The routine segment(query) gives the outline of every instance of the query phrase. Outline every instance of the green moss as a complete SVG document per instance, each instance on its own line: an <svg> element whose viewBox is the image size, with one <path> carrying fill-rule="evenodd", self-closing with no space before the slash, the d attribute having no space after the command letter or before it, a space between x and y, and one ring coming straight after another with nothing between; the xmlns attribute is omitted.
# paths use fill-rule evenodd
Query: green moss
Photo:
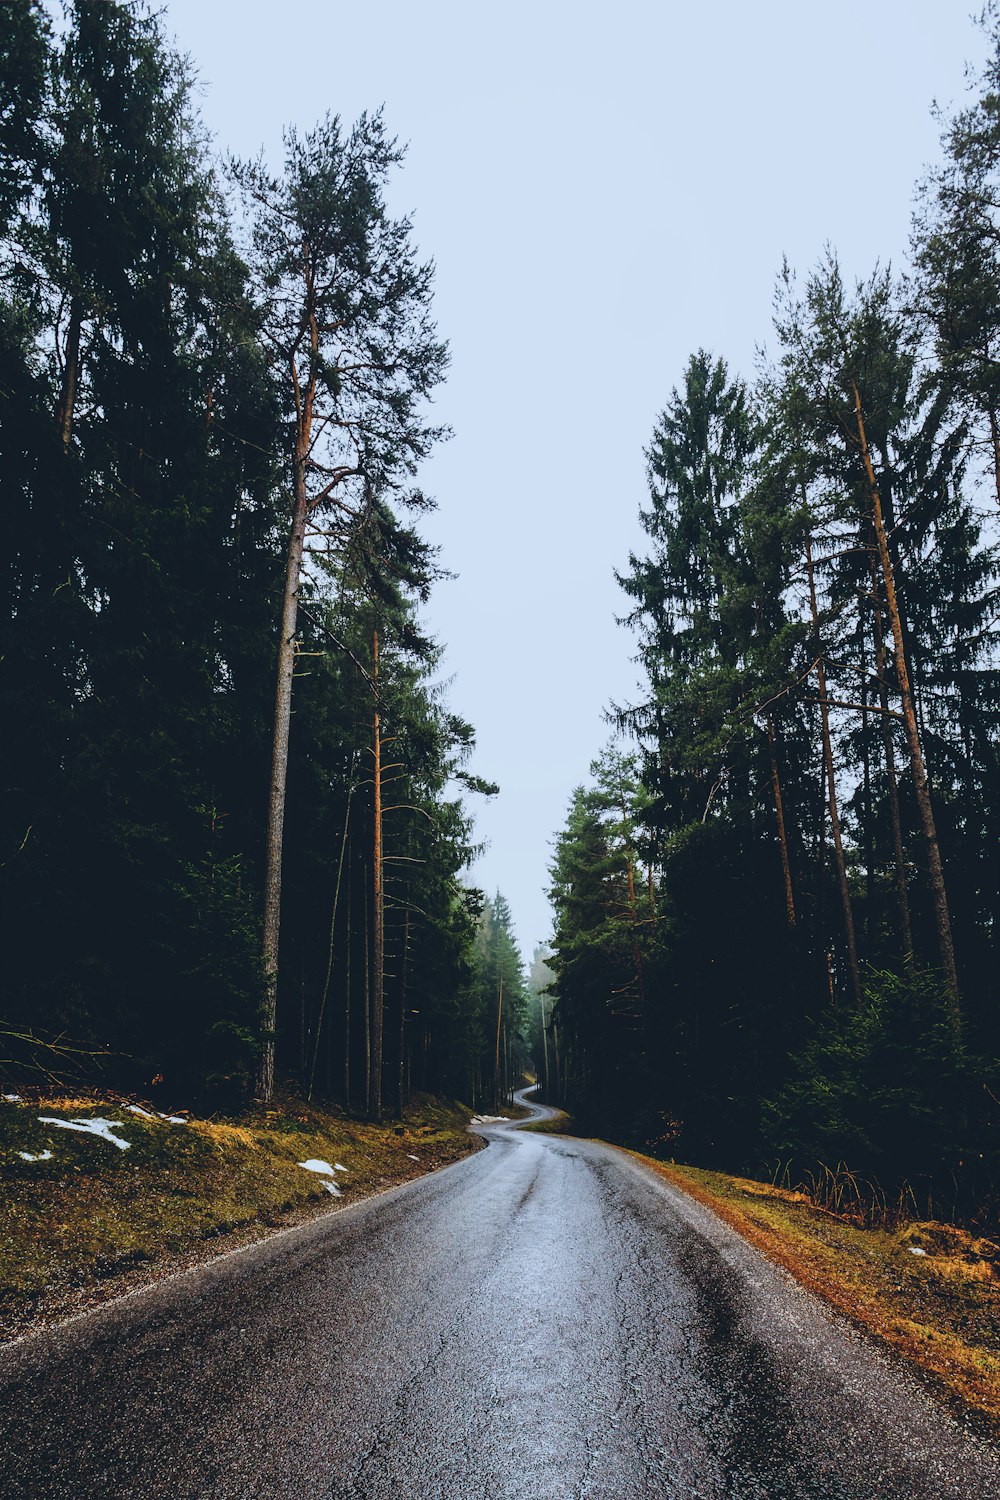
<svg viewBox="0 0 1000 1500"><path fill-rule="evenodd" d="M0 1327L17 1328L29 1306L47 1304L70 1288L96 1283L131 1267L190 1253L209 1240L216 1254L219 1239L248 1224L278 1225L290 1214L326 1210L334 1204L322 1178L297 1164L312 1157L347 1167L335 1177L345 1203L457 1159L479 1144L466 1130L470 1112L462 1106L419 1096L402 1126L371 1126L289 1097L276 1110L239 1119L172 1124L128 1113L119 1101L43 1100L0 1106ZM38 1116L122 1120L115 1133L130 1143L127 1151L97 1136L40 1123ZM45 1161L24 1161L19 1152L52 1153Z"/></svg>

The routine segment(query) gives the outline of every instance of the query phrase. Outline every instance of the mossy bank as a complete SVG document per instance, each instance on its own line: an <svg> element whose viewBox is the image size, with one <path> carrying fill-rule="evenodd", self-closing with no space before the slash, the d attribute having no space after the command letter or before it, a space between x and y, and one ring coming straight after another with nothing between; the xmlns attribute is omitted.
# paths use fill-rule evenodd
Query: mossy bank
<svg viewBox="0 0 1000 1500"><path fill-rule="evenodd" d="M287 1096L270 1111L234 1120L206 1120L161 1114L145 1103L87 1096L75 1097L0 1098L0 1177L4 1199L0 1215L0 1339L11 1337L94 1306L117 1295L289 1225L338 1208L453 1162L482 1144L468 1129L471 1111L458 1104L417 1095L403 1121L374 1126ZM306 1161L330 1171L303 1168Z"/></svg>

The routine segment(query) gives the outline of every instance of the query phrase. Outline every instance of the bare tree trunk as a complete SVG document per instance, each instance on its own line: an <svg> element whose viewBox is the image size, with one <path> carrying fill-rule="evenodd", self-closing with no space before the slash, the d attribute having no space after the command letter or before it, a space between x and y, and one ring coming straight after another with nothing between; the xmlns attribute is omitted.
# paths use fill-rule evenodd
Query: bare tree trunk
<svg viewBox="0 0 1000 1500"><path fill-rule="evenodd" d="M559 1043L560 1029L558 1022L553 1023L553 1046L555 1069L555 1077L556 1095L560 1102L565 1104L565 1090L564 1086L562 1062Z"/></svg>
<svg viewBox="0 0 1000 1500"><path fill-rule="evenodd" d="M56 421L61 441L67 450L70 446L80 375L80 355L82 324L82 309L79 299L75 297L71 300L64 359L62 384L56 414Z"/></svg>
<svg viewBox="0 0 1000 1500"><path fill-rule="evenodd" d="M544 1065L545 1093L546 1102L551 1102L549 1072L548 1039L546 1022L544 994L539 996L541 1012Z"/></svg>
<svg viewBox="0 0 1000 1500"><path fill-rule="evenodd" d="M509 1031L504 1031L504 1083L503 1094L505 1103L513 1103L513 1080L511 1074L510 1051L510 1040Z"/></svg>
<svg viewBox="0 0 1000 1500"><path fill-rule="evenodd" d="M306 986L304 965L300 960L300 988L297 1075L300 1084L304 1080L306 1068L307 1048L306 999Z"/></svg>
<svg viewBox="0 0 1000 1500"><path fill-rule="evenodd" d="M364 957L363 980L363 1025L364 1047L364 1105L367 1112L369 1108L371 1095L371 1024L370 985L370 940L367 889L364 893ZM363 863L362 877L367 877L367 870Z"/></svg>
<svg viewBox="0 0 1000 1500"><path fill-rule="evenodd" d="M396 1117L402 1121L406 1096L405 1079L406 1005L406 984L411 915L409 904L405 909L402 957L402 970L399 988L398 1039L398 1066L396 1104Z"/></svg>
<svg viewBox="0 0 1000 1500"><path fill-rule="evenodd" d="M874 931L875 893L875 854L872 809L871 744L870 729L868 655L863 612L859 624L861 728L862 776L862 826L865 862L865 934L871 952Z"/></svg>
<svg viewBox="0 0 1000 1500"><path fill-rule="evenodd" d="M310 272L306 264L303 269L307 296L309 339L309 365L304 387L300 382L296 356L291 357L290 374L296 409L295 445L293 463L292 525L288 551L279 642L266 853L262 955L265 984L263 1039L257 1094L260 1102L267 1104L273 1096L284 812L285 808L291 708L298 606L309 506L306 479L317 378L318 332Z"/></svg>
<svg viewBox="0 0 1000 1500"><path fill-rule="evenodd" d="M859 391L855 383L853 389L859 443L864 466L870 488L873 518L885 585L885 599L894 641L896 668L917 801L927 848L928 868L934 905L940 959L954 1022L959 1022L960 1012L957 970L943 869L906 657L901 619L897 599L894 572L884 523L880 496L868 446Z"/></svg>
<svg viewBox="0 0 1000 1500"><path fill-rule="evenodd" d="M785 888L787 921L789 927L793 929L796 925L795 904L780 781L775 748L775 738L773 714L767 713L767 731L777 824L778 829Z"/></svg>
<svg viewBox="0 0 1000 1500"><path fill-rule="evenodd" d="M383 897L381 743L380 707L378 698L379 658L379 640L377 629L373 636L373 678L376 695L373 719L374 789L373 899L374 943L371 1029L372 1049L369 1101L369 1118L379 1124L382 1118L383 995L384 989L384 912Z"/></svg>
<svg viewBox="0 0 1000 1500"><path fill-rule="evenodd" d="M345 991L343 1040L344 1044L344 1067L343 1072L344 1106L349 1109L351 1104L351 1050L352 954L353 944L352 921L353 890L349 858L348 868L346 935Z"/></svg>
<svg viewBox="0 0 1000 1500"><path fill-rule="evenodd" d="M268 1103L273 1095L282 862L283 830L286 792L291 706L298 604L308 511L305 480L305 453L297 452L295 464L294 509L287 561L279 645L266 854L263 939L263 964L266 989L263 1022L264 1039L260 1063L257 1092L260 1103Z"/></svg>
<svg viewBox="0 0 1000 1500"><path fill-rule="evenodd" d="M501 973L498 982L498 1002L495 1060L494 1097L494 1112L499 1111L501 1082L500 1075L501 1049L501 1029L503 1002L503 982Z"/></svg>
<svg viewBox="0 0 1000 1500"><path fill-rule="evenodd" d="M912 977L914 970L913 944L898 787L891 719L888 703L887 664L879 588L879 571L874 555L869 551L869 562L872 587L875 658L879 694L880 714L892 830L896 885L898 933L905 972Z"/></svg>
<svg viewBox="0 0 1000 1500"><path fill-rule="evenodd" d="M995 488L998 504L1000 506L1000 426L996 411L991 404L988 409L988 414L993 452L993 465Z"/></svg>
<svg viewBox="0 0 1000 1500"><path fill-rule="evenodd" d="M835 781L824 656L819 638L819 619L810 536L807 530L805 538L805 554L812 621L817 645L817 668L820 702L822 734L832 835L835 853L835 860L843 914L851 984L855 1005L860 1009L863 998L854 922L843 849Z"/></svg>
<svg viewBox="0 0 1000 1500"><path fill-rule="evenodd" d="M350 817L351 802L353 794L354 760L353 754L345 814L345 818L340 847L330 923L327 962L324 985L319 1006L309 1083L308 1098L312 1100L320 1040L332 973L334 953L336 922Z"/></svg>

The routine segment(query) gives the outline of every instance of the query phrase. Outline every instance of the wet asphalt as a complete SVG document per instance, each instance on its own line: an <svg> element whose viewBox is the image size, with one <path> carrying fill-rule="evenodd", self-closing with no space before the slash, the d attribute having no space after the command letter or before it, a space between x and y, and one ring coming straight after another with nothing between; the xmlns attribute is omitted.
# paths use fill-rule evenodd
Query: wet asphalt
<svg viewBox="0 0 1000 1500"><path fill-rule="evenodd" d="M1000 1500L1000 1457L932 1396L915 1376L829 1311L706 1211L621 1152L600 1144L487 1125L488 1149L435 1174L160 1283L86 1317L0 1351L0 1495L13 1500L393 1500L778 1500L817 1496L825 1500Z"/></svg>

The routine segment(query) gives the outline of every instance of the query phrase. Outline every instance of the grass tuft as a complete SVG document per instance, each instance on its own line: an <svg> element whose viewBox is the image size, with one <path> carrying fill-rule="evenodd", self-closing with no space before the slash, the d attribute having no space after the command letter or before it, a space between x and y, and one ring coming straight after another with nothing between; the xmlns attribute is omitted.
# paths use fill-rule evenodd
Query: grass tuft
<svg viewBox="0 0 1000 1500"><path fill-rule="evenodd" d="M568 1135L573 1133L573 1118L565 1112L560 1110L551 1118L531 1121L521 1127L522 1130L551 1135Z"/></svg>

